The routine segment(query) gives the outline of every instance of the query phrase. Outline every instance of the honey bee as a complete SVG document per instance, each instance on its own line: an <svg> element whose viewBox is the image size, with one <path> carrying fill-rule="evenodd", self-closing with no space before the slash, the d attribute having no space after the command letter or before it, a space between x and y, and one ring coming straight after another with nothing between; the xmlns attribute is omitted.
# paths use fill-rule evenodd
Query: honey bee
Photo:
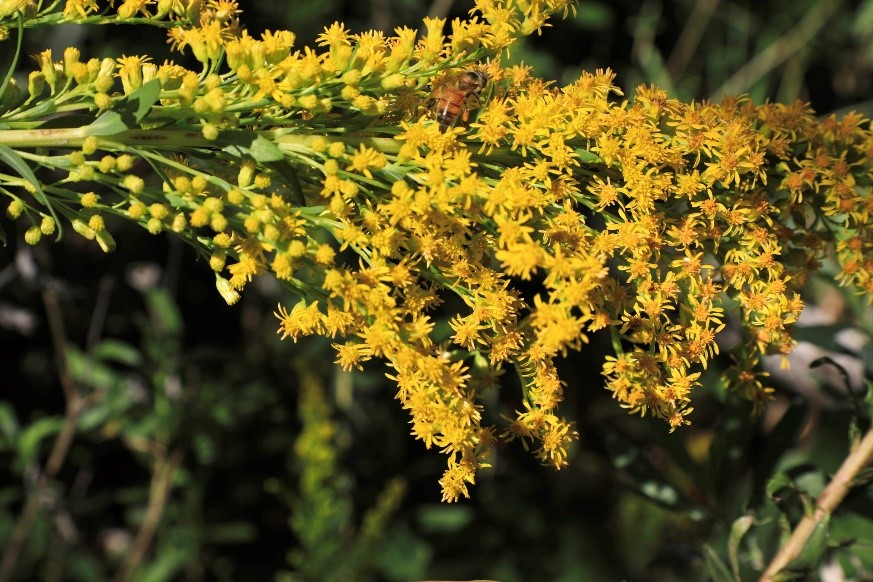
<svg viewBox="0 0 873 582"><path fill-rule="evenodd" d="M488 78L483 72L469 70L449 78L435 86L432 96L435 103L435 117L441 132L444 132L460 118L462 123L466 123L469 118L469 102L471 98L480 104L478 95L488 82Z"/></svg>

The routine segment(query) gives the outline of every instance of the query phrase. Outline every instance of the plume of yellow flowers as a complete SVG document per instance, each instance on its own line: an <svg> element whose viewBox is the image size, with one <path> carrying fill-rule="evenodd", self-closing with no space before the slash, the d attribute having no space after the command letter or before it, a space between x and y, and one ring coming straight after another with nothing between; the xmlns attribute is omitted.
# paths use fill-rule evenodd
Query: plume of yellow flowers
<svg viewBox="0 0 873 582"><path fill-rule="evenodd" d="M740 320L743 334L727 377L729 387L760 406L770 397L758 365L764 354L787 354L793 347L791 328L804 305L798 292L831 253L841 266L836 280L873 299L873 136L869 120L854 114L819 121L804 103L755 105L743 97L687 104L654 87L638 87L633 101L623 100L610 70L588 73L561 89L530 76L527 67L502 67L499 59L517 37L540 31L550 15L573 9L569 0L478 0L474 17L462 20L426 19L423 36L408 28L353 34L338 22L319 35L316 48L295 49L292 31L268 31L256 39L242 29L234 1L123 2L114 16L90 1L68 0L56 22L115 18L168 27L172 46L192 53L204 68L198 72L139 56L85 60L70 48L59 62L44 51L24 91L7 81L0 111L0 156L19 175L0 175L8 216L31 222L24 238L30 245L61 231L65 222L109 252L115 245L102 216L123 216L156 233L168 231L192 244L215 272L218 290L231 305L255 275L270 274L298 293L298 304L278 307L279 333L290 340L313 334L334 338L338 364L350 371L375 358L386 362L415 437L445 453L448 466L440 481L446 502L466 496L497 441L518 439L545 464L561 469L577 431L558 412L565 388L554 361L584 346L590 333L608 329L616 352L602 366L608 389L629 412L659 416L675 428L688 423L692 392L719 347L716 340L729 313ZM507 368L516 371L524 390L518 408L499 429L485 421L482 395ZM457 109L459 121L443 131L430 112L435 87L450 87L437 98ZM48 18L25 1L0 10L7 33L25 18ZM81 127L35 130L50 114L92 115L93 121ZM477 97L458 91L451 81L471 69L490 80ZM41 186L30 168L49 167L65 179ZM450 310L449 333L435 329L435 307ZM138 162L155 170L144 180Z"/></svg>

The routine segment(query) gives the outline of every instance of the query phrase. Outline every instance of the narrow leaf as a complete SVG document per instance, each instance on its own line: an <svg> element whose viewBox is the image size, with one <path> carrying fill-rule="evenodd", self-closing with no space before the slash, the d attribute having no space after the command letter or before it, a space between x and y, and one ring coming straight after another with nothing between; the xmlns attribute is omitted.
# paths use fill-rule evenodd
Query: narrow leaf
<svg viewBox="0 0 873 582"><path fill-rule="evenodd" d="M816 525L803 547L800 553L786 568L794 570L799 569L805 570L811 567L818 565L827 548L827 543L829 536L830 514L826 514L822 518Z"/></svg>
<svg viewBox="0 0 873 582"><path fill-rule="evenodd" d="M109 110L104 113L100 116L92 123L84 128L85 135L90 136L106 136L115 135L130 128L122 120L121 115L115 111Z"/></svg>
<svg viewBox="0 0 873 582"><path fill-rule="evenodd" d="M138 126L148 113L159 98L161 86L156 78L144 84L138 89L124 98L113 104L112 109L104 113L92 123L84 128L86 136L105 136L114 135Z"/></svg>
<svg viewBox="0 0 873 582"><path fill-rule="evenodd" d="M742 540L754 523L754 517L751 515L744 515L733 522L730 533L728 543L728 552L731 568L736 581L740 581L739 548Z"/></svg>
<svg viewBox="0 0 873 582"><path fill-rule="evenodd" d="M177 307L168 293L162 289L156 288L148 291L145 296L151 322L160 335L165 336L178 337L182 331L182 319Z"/></svg>
<svg viewBox="0 0 873 582"><path fill-rule="evenodd" d="M46 207L54 220L58 230L57 240L61 240L63 229L61 223L43 190L41 184L30 167L20 155L14 150L4 145L0 145L0 159L32 185L35 190L33 194L37 199L41 203Z"/></svg>
<svg viewBox="0 0 873 582"><path fill-rule="evenodd" d="M284 153L275 143L255 132L250 130L231 130L222 132L217 141L224 151L238 157L251 157L256 161L262 163L274 162L284 159Z"/></svg>
<svg viewBox="0 0 873 582"><path fill-rule="evenodd" d="M97 344L92 351L92 357L99 360L115 362L125 364L129 366L137 366L142 362L143 358L141 353L134 347L127 343L111 339L107 339Z"/></svg>
<svg viewBox="0 0 873 582"><path fill-rule="evenodd" d="M137 125L146 117L154 104L158 101L161 88L160 81L156 79L152 79L144 84L132 93L124 98L114 109L120 112L126 123L129 123L130 126ZM132 117L133 124L128 121L127 116Z"/></svg>
<svg viewBox="0 0 873 582"><path fill-rule="evenodd" d="M18 433L20 429L15 411L9 402L0 402L0 443L10 444Z"/></svg>
<svg viewBox="0 0 873 582"><path fill-rule="evenodd" d="M45 439L59 432L63 424L63 418L59 417L46 417L35 421L22 431L19 437L17 445L19 458L22 465L26 465L34 459L38 453L40 443Z"/></svg>

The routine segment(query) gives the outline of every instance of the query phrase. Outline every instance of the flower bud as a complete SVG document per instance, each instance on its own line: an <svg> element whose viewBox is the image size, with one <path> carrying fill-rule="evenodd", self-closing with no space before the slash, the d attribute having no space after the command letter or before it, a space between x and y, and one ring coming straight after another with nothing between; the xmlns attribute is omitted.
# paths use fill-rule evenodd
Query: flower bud
<svg viewBox="0 0 873 582"><path fill-rule="evenodd" d="M177 213L173 218L171 225L171 229L173 232L180 233L184 231L187 226L187 220L183 213Z"/></svg>
<svg viewBox="0 0 873 582"><path fill-rule="evenodd" d="M215 124L209 123L205 123L202 128L201 132L204 138L209 141L213 141L217 139L220 133L219 129Z"/></svg>
<svg viewBox="0 0 873 582"><path fill-rule="evenodd" d="M107 230L102 230L96 234L96 240L101 249L106 253L114 251L116 247L115 241L111 234Z"/></svg>
<svg viewBox="0 0 873 582"><path fill-rule="evenodd" d="M161 220L157 218L153 217L147 221L146 225L146 229L152 234L159 234L163 229L163 224Z"/></svg>
<svg viewBox="0 0 873 582"><path fill-rule="evenodd" d="M43 216L39 228L42 234L47 235L51 235L55 232L56 228L56 224L54 220L51 216Z"/></svg>
<svg viewBox="0 0 873 582"><path fill-rule="evenodd" d="M226 252L222 250L217 251L213 252L209 260L209 264L210 268L214 271L219 272L223 269L226 262Z"/></svg>
<svg viewBox="0 0 873 582"><path fill-rule="evenodd" d="M250 186L254 178L255 162L251 160L247 160L242 163L238 176L238 185L242 188L246 188Z"/></svg>
<svg viewBox="0 0 873 582"><path fill-rule="evenodd" d="M40 96L43 92L45 87L45 76L39 71L33 71L29 74L28 81L28 92L30 96L35 98Z"/></svg>
<svg viewBox="0 0 873 582"><path fill-rule="evenodd" d="M89 240L93 240L96 236L96 232L82 220L77 218L72 221L72 226L75 232L76 232L85 238Z"/></svg>
<svg viewBox="0 0 873 582"><path fill-rule="evenodd" d="M63 67L64 65L64 73L66 77L71 78L75 77L75 65L79 63L80 51L74 47L69 47L64 50Z"/></svg>
<svg viewBox="0 0 873 582"><path fill-rule="evenodd" d="M133 194L140 194L143 190L145 186L144 180L138 176L132 174L128 174L123 177L122 184Z"/></svg>
<svg viewBox="0 0 873 582"><path fill-rule="evenodd" d="M123 173L128 171L132 168L135 161L134 157L128 154L123 154L117 157L116 162L116 167L118 171Z"/></svg>
<svg viewBox="0 0 873 582"><path fill-rule="evenodd" d="M228 280L216 274L216 287L219 293L228 305L234 305L240 298L240 294L232 285Z"/></svg>
<svg viewBox="0 0 873 582"><path fill-rule="evenodd" d="M98 214L93 214L88 221L88 225L93 231L98 233L105 230L105 225L104 220L102 216Z"/></svg>
<svg viewBox="0 0 873 582"><path fill-rule="evenodd" d="M9 217L13 219L17 219L22 213L25 207L24 203L19 199L16 198L11 201L8 206L6 212Z"/></svg>
<svg viewBox="0 0 873 582"><path fill-rule="evenodd" d="M24 236L25 242L30 245L36 245L40 241L42 237L42 233L37 225L32 227L28 228Z"/></svg>

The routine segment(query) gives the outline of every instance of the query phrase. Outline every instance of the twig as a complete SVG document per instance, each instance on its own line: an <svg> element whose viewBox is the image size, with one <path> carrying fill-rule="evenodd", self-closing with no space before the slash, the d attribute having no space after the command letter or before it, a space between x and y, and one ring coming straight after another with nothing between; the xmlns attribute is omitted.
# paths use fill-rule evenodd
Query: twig
<svg viewBox="0 0 873 582"><path fill-rule="evenodd" d="M779 572L799 556L807 541L817 526L825 516L830 515L843 500L853 485L853 481L859 473L863 469L873 461L873 428L863 438L855 450L848 455L832 479L817 500L816 510L811 515L805 516L797 525L788 541L783 545L771 561L760 579L761 582L773 581Z"/></svg>
<svg viewBox="0 0 873 582"><path fill-rule="evenodd" d="M726 95L734 95L747 91L751 85L791 57L807 44L827 23L829 19L841 6L843 2L839 0L835 1L823 0L818 2L792 30L775 41L748 62L718 88L713 94L713 98L719 98Z"/></svg>
<svg viewBox="0 0 873 582"><path fill-rule="evenodd" d="M453 0L434 0L428 12L428 17L433 18L445 18L448 14L453 4Z"/></svg>
<svg viewBox="0 0 873 582"><path fill-rule="evenodd" d="M678 39L667 61L667 67L668 73L674 82L683 74L688 63L695 54L698 46L706 30L707 26L721 0L698 0L695 4L693 10Z"/></svg>
<svg viewBox="0 0 873 582"><path fill-rule="evenodd" d="M86 340L86 350L90 353L99 340L102 333L108 310L111 297L111 291L114 286L114 282L111 277L105 276L101 278L98 288L94 311L88 329Z"/></svg>
<svg viewBox="0 0 873 582"><path fill-rule="evenodd" d="M175 475L183 459L183 452L177 450L170 455L169 459L157 459L155 463L155 469L152 481L148 503L145 515L132 545L115 577L116 581L121 582L131 579L132 575L141 563L154 537L163 515Z"/></svg>
<svg viewBox="0 0 873 582"><path fill-rule="evenodd" d="M49 481L60 471L66 459L76 433L76 424L86 402L78 392L67 367L66 358L66 341L61 312L55 291L49 288L44 291L42 296L46 311L58 368L58 375L65 396L66 406L64 422L53 444L52 449L42 471L36 479L34 489L31 493L19 518L9 544L6 549L0 562L0 582L7 582L13 573L15 565L40 509L39 493L47 486Z"/></svg>

